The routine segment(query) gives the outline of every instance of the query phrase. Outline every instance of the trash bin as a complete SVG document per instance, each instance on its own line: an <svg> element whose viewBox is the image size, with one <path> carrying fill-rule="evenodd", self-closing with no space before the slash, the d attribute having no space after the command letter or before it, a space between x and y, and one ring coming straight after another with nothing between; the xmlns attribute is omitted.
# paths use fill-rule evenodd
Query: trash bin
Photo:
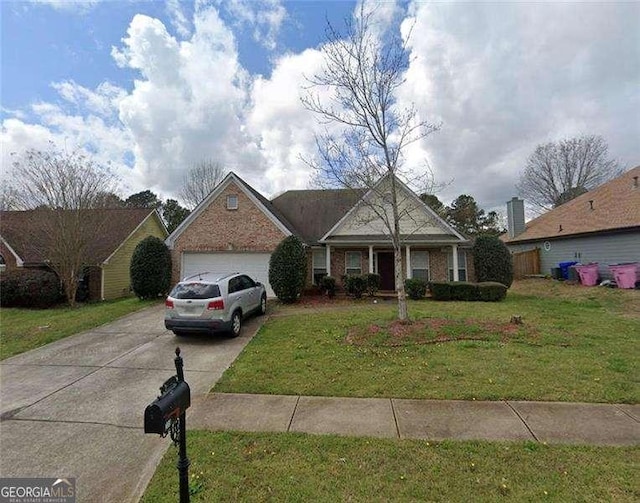
<svg viewBox="0 0 640 503"><path fill-rule="evenodd" d="M634 289L637 279L637 263L630 263L628 264L618 264L610 265L609 268L613 276L618 287L625 289Z"/></svg>
<svg viewBox="0 0 640 503"><path fill-rule="evenodd" d="M595 286L598 282L598 263L592 263L584 265L576 265L574 266L577 271L580 278L581 285L590 286Z"/></svg>
<svg viewBox="0 0 640 503"><path fill-rule="evenodd" d="M562 270L558 267L554 267L552 268L551 269L551 275L553 279L557 280L561 280L562 278Z"/></svg>
<svg viewBox="0 0 640 503"><path fill-rule="evenodd" d="M569 278L569 267L570 267L578 263L577 261L570 261L568 262L560 262L559 265L560 270L561 268L562 274L562 278L566 280Z"/></svg>

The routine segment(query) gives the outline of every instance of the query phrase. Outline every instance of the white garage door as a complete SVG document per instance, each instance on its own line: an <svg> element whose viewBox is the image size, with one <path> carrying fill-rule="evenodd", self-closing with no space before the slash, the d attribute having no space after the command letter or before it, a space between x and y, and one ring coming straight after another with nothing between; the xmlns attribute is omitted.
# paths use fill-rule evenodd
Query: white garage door
<svg viewBox="0 0 640 503"><path fill-rule="evenodd" d="M183 253L181 278L202 272L210 272L216 274L226 274L236 272L241 272L262 283L266 286L267 294L270 297L276 297L268 282L268 276L270 253Z"/></svg>

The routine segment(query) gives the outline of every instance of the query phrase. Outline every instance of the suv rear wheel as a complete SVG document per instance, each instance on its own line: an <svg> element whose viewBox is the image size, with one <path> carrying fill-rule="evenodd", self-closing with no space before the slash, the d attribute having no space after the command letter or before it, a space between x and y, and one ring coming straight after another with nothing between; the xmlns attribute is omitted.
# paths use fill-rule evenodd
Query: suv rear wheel
<svg viewBox="0 0 640 503"><path fill-rule="evenodd" d="M240 335L242 326L242 317L240 311L236 310L233 314L231 320L231 326L230 333L231 337L237 337Z"/></svg>

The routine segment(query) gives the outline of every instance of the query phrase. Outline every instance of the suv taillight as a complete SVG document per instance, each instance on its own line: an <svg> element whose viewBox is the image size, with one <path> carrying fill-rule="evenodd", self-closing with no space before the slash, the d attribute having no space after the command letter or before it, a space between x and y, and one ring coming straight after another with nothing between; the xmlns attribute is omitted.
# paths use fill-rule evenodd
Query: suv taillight
<svg viewBox="0 0 640 503"><path fill-rule="evenodd" d="M208 303L207 308L209 310L224 310L224 303L223 299L216 299L218 300L211 301Z"/></svg>
<svg viewBox="0 0 640 503"><path fill-rule="evenodd" d="M174 304L172 300L168 299L166 299L165 302L165 307L169 309L173 309L174 308Z"/></svg>

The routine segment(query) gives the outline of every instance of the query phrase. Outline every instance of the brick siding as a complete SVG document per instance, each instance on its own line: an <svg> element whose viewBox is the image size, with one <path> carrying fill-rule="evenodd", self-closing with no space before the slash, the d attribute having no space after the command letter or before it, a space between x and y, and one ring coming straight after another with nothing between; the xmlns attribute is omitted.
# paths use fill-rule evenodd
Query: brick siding
<svg viewBox="0 0 640 503"><path fill-rule="evenodd" d="M235 251L272 252L285 236L282 230L275 225L233 181L227 188L215 199L204 210L176 239L172 252L173 267L172 278L174 283L179 280L181 260L181 253L186 252L230 252ZM226 207L227 195L236 195L238 199L238 209L229 211Z"/></svg>

